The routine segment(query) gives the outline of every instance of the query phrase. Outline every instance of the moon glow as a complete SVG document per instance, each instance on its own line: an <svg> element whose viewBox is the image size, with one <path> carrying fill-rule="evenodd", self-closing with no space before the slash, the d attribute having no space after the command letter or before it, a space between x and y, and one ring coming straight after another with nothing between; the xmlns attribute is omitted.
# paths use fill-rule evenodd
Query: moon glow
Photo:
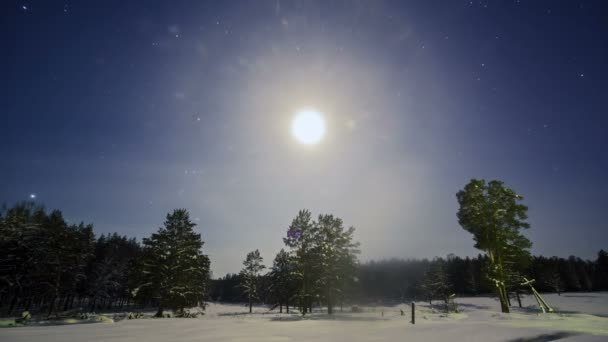
<svg viewBox="0 0 608 342"><path fill-rule="evenodd" d="M325 133L326 128L324 119L321 113L315 110L308 109L297 112L292 122L291 128L291 132L294 138L300 143L306 145L314 145L321 141Z"/></svg>

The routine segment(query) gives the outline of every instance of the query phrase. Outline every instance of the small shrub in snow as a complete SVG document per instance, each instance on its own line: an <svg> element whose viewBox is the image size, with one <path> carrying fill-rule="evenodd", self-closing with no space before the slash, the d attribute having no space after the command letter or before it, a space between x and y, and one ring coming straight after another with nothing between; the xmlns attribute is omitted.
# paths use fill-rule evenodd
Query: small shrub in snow
<svg viewBox="0 0 608 342"><path fill-rule="evenodd" d="M355 313L359 313L363 312L363 309L361 307L357 306L352 306L351 308L351 312Z"/></svg>
<svg viewBox="0 0 608 342"><path fill-rule="evenodd" d="M96 317L95 321L97 322L104 323L113 323L114 321L113 319L102 315L101 315L97 317Z"/></svg>
<svg viewBox="0 0 608 342"><path fill-rule="evenodd" d="M15 318L15 323L20 324L22 324L31 319L32 316L31 315L28 311L24 311L21 315L21 317L16 319Z"/></svg>
<svg viewBox="0 0 608 342"><path fill-rule="evenodd" d="M127 319L137 319L144 318L144 315L141 313L134 313L130 312L127 317Z"/></svg>
<svg viewBox="0 0 608 342"><path fill-rule="evenodd" d="M183 318L197 318L200 313L201 312L197 312L183 311L183 312L176 314L175 318L176 317Z"/></svg>

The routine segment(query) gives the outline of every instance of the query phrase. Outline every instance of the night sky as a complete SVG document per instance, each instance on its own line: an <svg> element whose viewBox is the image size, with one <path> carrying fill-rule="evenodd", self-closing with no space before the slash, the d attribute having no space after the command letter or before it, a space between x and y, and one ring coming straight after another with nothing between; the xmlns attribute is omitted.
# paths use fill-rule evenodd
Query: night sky
<svg viewBox="0 0 608 342"><path fill-rule="evenodd" d="M50 209L59 208L70 222L93 222L97 234L114 232L142 238L157 230L169 210L187 207L202 234L215 276L238 271L247 251L259 248L268 264L282 245L282 238L298 209L309 208L314 214L333 213L357 229L355 236L361 243L362 259L477 255L471 236L457 225L455 193L472 178L500 179L525 197L532 227L528 232L535 254L593 258L608 242L608 4L604 1L520 1L242 1L156 1L1 1L2 34L0 113L0 201L9 204L32 199ZM310 106L322 112L328 127L322 142L312 147L298 144L290 134L290 124L296 110Z"/></svg>

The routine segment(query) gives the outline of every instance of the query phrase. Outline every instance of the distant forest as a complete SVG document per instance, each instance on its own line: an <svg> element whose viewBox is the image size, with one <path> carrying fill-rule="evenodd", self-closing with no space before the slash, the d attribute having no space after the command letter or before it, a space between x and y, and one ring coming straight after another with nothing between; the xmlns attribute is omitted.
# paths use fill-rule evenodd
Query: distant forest
<svg viewBox="0 0 608 342"><path fill-rule="evenodd" d="M488 264L488 257L481 254L474 258L463 258L453 255L432 260L422 259L395 259L367 262L359 265L357 275L358 281L356 286L351 288L347 296L347 303L391 303L415 300L427 301L430 293L425 286L432 273L443 270L449 290L460 296L490 295L494 293L494 286L484 274L483 268ZM526 278L535 280L534 285L539 292L551 292L608 291L608 252L600 250L596 260L591 261L572 256L568 258L534 256L525 271ZM231 302L242 302L247 300L239 287L241 274L227 274L226 276L211 280L210 299L214 301ZM261 301L272 302L272 291L268 290L261 293ZM261 288L270 289L271 278L262 276L260 280L262 284ZM521 292L527 292L523 286Z"/></svg>
<svg viewBox="0 0 608 342"><path fill-rule="evenodd" d="M49 315L67 311L139 310L145 307L156 307L160 316L165 308L183 314L185 308L201 306L208 301L263 303L280 309L297 308L303 315L312 310L313 306L325 305L331 315L332 308L351 304L388 303L415 300L446 300L451 295L484 295L497 291L487 253L471 259L451 255L431 260L402 260L396 259L358 263L358 244L353 240L354 228L345 229L341 219L330 215L320 215L313 221L310 211L300 211L283 238L287 251L282 249L266 268L258 250L247 253L241 272L210 280L210 259L202 251L203 243L200 234L195 233L187 211L180 208L168 214L163 226L155 233L141 241L114 233L95 236L92 225L67 223L59 210L48 212L40 206L28 202L0 209L0 314L10 316L25 311ZM507 296L528 291L520 282L525 278L534 280L534 286L540 291L550 292L575 291L608 291L608 252L600 250L595 260L534 256L524 258L522 262L505 266L505 285Z"/></svg>

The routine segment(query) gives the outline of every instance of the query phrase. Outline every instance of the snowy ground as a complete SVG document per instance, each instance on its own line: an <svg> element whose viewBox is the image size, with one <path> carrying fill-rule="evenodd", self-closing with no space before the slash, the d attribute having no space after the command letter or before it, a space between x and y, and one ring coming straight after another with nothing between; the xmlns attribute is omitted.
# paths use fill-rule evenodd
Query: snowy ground
<svg viewBox="0 0 608 342"><path fill-rule="evenodd" d="M193 319L149 319L127 320L111 323L76 324L7 328L0 329L0 342L36 341L55 342L90 341L105 342L128 341L150 342L161 341L365 341L585 341L608 341L608 293L574 293L561 295L545 295L545 299L555 308L558 314L539 314L533 296L523 298L524 309L514 308L512 314L500 314L498 301L491 298L458 298L460 313L447 315L432 310L427 304L418 303L416 325L410 324L410 307L406 304L388 307L364 307L364 313L338 313L332 318L321 312L303 317L297 314L279 314L264 307L256 307L253 315L248 314L246 307L238 305L210 304L204 316ZM400 316L400 309L404 310L406 316Z"/></svg>

